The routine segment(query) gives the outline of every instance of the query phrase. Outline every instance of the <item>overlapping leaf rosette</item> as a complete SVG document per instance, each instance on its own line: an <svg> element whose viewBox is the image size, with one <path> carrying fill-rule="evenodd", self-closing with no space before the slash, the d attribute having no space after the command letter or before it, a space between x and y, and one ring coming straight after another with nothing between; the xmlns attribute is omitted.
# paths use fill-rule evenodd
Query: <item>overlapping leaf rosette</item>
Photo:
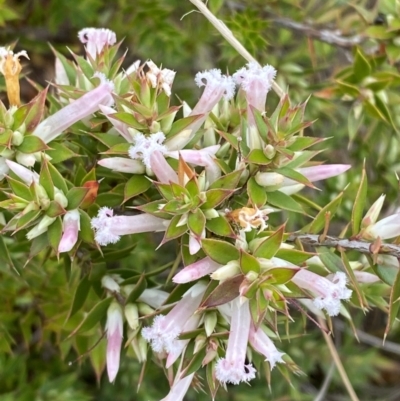
<svg viewBox="0 0 400 401"><path fill-rule="evenodd" d="M52 96L44 90L27 105L1 109L2 132L0 138L4 168L3 194L7 197L0 204L8 212L3 232L24 232L32 242L31 256L50 247L57 253L70 252L77 264L92 266L106 257L96 285L84 276L76 291L70 317L81 307L91 285L101 298L69 337L92 329L102 323L107 333L107 368L110 381L114 381L118 371L123 340L130 345L140 362L148 363L148 347L152 348L152 357L168 369L172 392L164 399L181 400L201 367L206 367L207 381L213 396L220 384L248 382L264 369L268 372L277 365L284 374L287 369L297 372L298 368L289 356L279 350L281 325L291 320L292 304L306 315L307 311L323 313L326 318L347 312L343 302L353 297L345 272L314 268L310 260L313 254L286 242L290 233L286 232L282 212L305 213L301 203L291 196L306 187L315 188L313 183L344 173L349 165L324 165L313 160L320 152L309 148L323 140L306 136L304 131L311 123L303 120L306 103L294 106L285 95L273 111L266 110L266 98L276 74L275 68L251 63L229 77L216 69L198 73L195 80L204 90L197 104L192 108L184 102L177 106L171 105L171 89L176 72L156 66L152 61L136 62L125 70L120 70L125 55L113 62L120 48L112 31L87 28L78 35L86 47L86 58L73 54L74 62L56 52L56 77ZM114 268L118 259L129 255L135 263L134 234L161 232L160 255L166 242L174 241L178 252L170 275L175 286L165 282L167 267L157 266L145 272ZM321 226L322 211L309 227ZM270 214L277 216L278 226L269 226ZM45 113L46 96L50 106ZM107 265L107 254L113 266Z"/></svg>

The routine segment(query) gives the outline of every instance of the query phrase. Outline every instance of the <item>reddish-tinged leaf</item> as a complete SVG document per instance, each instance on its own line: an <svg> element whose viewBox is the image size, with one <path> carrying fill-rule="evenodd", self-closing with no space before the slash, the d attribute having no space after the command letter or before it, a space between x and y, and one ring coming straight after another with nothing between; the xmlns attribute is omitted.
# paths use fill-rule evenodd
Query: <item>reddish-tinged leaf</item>
<svg viewBox="0 0 400 401"><path fill-rule="evenodd" d="M237 275L222 282L218 287L213 290L200 306L200 308L208 308L213 307L224 304L231 301L236 298L239 294L239 289L241 284L244 279L244 275Z"/></svg>

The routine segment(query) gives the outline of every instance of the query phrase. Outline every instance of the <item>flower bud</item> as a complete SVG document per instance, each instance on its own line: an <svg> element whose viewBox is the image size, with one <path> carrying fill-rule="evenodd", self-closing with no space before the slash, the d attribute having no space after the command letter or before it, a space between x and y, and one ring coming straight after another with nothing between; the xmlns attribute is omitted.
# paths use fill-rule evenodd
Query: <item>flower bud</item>
<svg viewBox="0 0 400 401"><path fill-rule="evenodd" d="M114 278L108 275L106 275L102 277L101 281L102 287L111 292L115 292L119 293L120 291L120 287L118 283L114 280Z"/></svg>
<svg viewBox="0 0 400 401"><path fill-rule="evenodd" d="M156 311L148 305L144 303L140 302L138 304L138 308L140 315L144 316L151 315Z"/></svg>
<svg viewBox="0 0 400 401"><path fill-rule="evenodd" d="M206 342L206 338L203 334L199 334L195 339L194 349L193 353L195 354L201 350Z"/></svg>
<svg viewBox="0 0 400 401"><path fill-rule="evenodd" d="M225 265L216 270L215 272L210 275L211 279L222 281L220 280L225 280L234 276L240 273L240 269L239 262L236 260L232 261L230 261Z"/></svg>
<svg viewBox="0 0 400 401"><path fill-rule="evenodd" d="M276 151L274 147L270 144L268 144L264 149L263 151L265 155L268 159L273 159L276 154Z"/></svg>
<svg viewBox="0 0 400 401"><path fill-rule="evenodd" d="M12 145L16 146L20 146L22 143L24 139L24 135L20 132L18 131L14 131L12 137Z"/></svg>
<svg viewBox="0 0 400 401"><path fill-rule="evenodd" d="M204 323L204 327L206 332L207 337L211 336L211 335L213 332L217 323L217 319L218 317L216 312L214 311L210 312L205 315Z"/></svg>
<svg viewBox="0 0 400 401"><path fill-rule="evenodd" d="M150 127L150 133L156 133L161 131L161 126L159 122L157 121L153 121Z"/></svg>
<svg viewBox="0 0 400 401"><path fill-rule="evenodd" d="M28 154L17 151L16 154L16 159L18 163L27 167L31 167L35 165L36 160L33 154Z"/></svg>
<svg viewBox="0 0 400 401"><path fill-rule="evenodd" d="M124 310L124 314L127 321L129 325L132 330L136 330L139 326L139 314L137 305L132 303L130 303L125 306Z"/></svg>
<svg viewBox="0 0 400 401"><path fill-rule="evenodd" d="M26 235L27 239L31 240L42 234L47 231L48 226L49 226L54 222L56 218L54 217L50 217L45 215L40 222L31 229Z"/></svg>
<svg viewBox="0 0 400 401"><path fill-rule="evenodd" d="M376 223L377 220L383 205L385 199L385 195L383 193L373 204L365 215L361 222L361 228L364 228L369 226L372 224Z"/></svg>
<svg viewBox="0 0 400 401"><path fill-rule="evenodd" d="M58 204L64 208L66 208L68 205L68 200L64 194L64 192L58 188L56 187L54 187L54 199Z"/></svg>
<svg viewBox="0 0 400 401"><path fill-rule="evenodd" d="M216 209L206 209L208 210L204 210L203 212L207 220L210 220L219 217L219 214Z"/></svg>
<svg viewBox="0 0 400 401"><path fill-rule="evenodd" d="M50 204L50 200L45 190L40 184L36 183L35 184L35 190L38 202L45 211L46 211Z"/></svg>
<svg viewBox="0 0 400 401"><path fill-rule="evenodd" d="M270 172L258 172L255 177L256 182L261 186L266 187L268 188L266 189L272 191L280 188L284 182L285 177L282 175L278 173Z"/></svg>

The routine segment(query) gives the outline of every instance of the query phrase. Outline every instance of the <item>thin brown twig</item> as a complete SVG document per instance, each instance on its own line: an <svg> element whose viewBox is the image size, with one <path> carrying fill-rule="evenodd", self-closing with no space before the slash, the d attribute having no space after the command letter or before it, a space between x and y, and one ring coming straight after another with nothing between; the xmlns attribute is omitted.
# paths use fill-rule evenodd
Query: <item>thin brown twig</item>
<svg viewBox="0 0 400 401"><path fill-rule="evenodd" d="M373 253L371 249L372 242L358 240L346 239L330 236L326 236L321 239L320 235L310 234L297 234L295 233L290 235L287 239L288 242L294 242L298 240L303 244L310 245L316 247L339 247L348 250L354 250L364 254L370 254L374 253L390 255L400 258L400 245L382 243L377 250L375 248Z"/></svg>

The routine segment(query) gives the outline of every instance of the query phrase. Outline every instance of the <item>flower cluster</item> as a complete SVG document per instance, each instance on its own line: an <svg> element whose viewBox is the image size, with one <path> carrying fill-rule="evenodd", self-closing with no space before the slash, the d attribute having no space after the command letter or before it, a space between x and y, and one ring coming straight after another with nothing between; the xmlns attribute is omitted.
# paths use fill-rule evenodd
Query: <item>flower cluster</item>
<svg viewBox="0 0 400 401"><path fill-rule="evenodd" d="M155 65L152 61L136 62L125 70L120 70L121 61L113 61L119 45L113 32L107 29L85 28L77 35L86 48L86 56L75 63L59 56L56 62L56 99L50 111L46 109L46 89L24 107L10 95L18 86L9 87L10 71L18 78L20 70L19 57L28 55L0 47L0 71L5 75L11 106L0 106L0 174L3 196L0 206L10 213L2 232L15 234L21 230L32 245L31 255L47 249L56 254L68 253L78 266L93 266L104 258L118 264L117 258L130 257L134 266L137 241L131 234L153 233L160 246L174 240L179 256L171 274L174 289L169 293L157 288L165 283L164 267L142 272L119 268L101 275L102 298L86 319L100 323L105 320L107 371L111 383L117 378L124 338L131 346L139 362L146 362L148 345L166 368L177 367L168 400L181 401L196 374L190 371L193 361L200 357L213 382L237 384L254 380L258 369L273 369L278 362L283 369L291 370L290 357L276 348L281 324L270 323L294 320L298 309L290 308L297 297L308 309L327 318L346 312L354 296L351 287L371 284L379 279L363 265L354 267L347 260L334 265L293 243L285 226L287 212L301 213L308 219L311 213L307 199L292 196L307 187L313 189L314 183L345 173L351 166L343 164L322 164L314 159L320 151L308 149L321 140L306 135L310 122L304 121L305 104L295 105L284 95L270 114L265 108L267 96L277 72L272 66L261 66L253 62L229 76L216 69L197 73L194 81L204 91L192 109L186 102L179 106L169 105L176 72ZM400 236L399 213L376 221L384 200L381 196L355 229L353 239L377 241ZM322 231L336 205L333 201L301 230L315 233Z"/></svg>

